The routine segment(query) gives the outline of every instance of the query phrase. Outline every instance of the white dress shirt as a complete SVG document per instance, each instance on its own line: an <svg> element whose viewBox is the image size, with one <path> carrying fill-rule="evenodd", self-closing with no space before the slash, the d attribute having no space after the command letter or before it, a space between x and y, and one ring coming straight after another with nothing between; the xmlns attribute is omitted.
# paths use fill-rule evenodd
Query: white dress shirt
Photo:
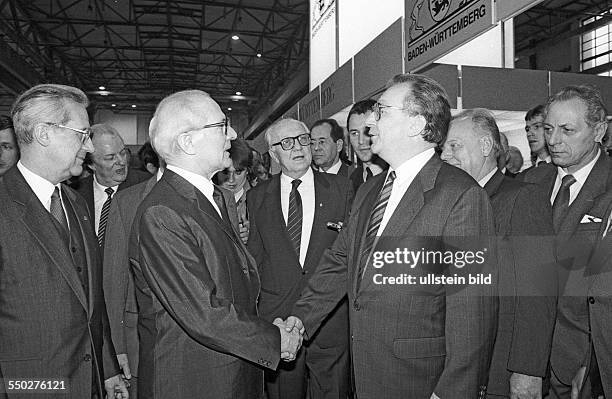
<svg viewBox="0 0 612 399"><path fill-rule="evenodd" d="M170 170L182 177L197 188L208 200L222 219L221 213L215 201L213 196L214 190L214 185L210 180L203 176L186 170L174 165L167 165L166 169Z"/></svg>
<svg viewBox="0 0 612 399"><path fill-rule="evenodd" d="M322 169L324 168L319 167L318 170L323 173L335 174L339 174L338 173L342 165L342 161L339 159L337 159L339 160L326 171Z"/></svg>
<svg viewBox="0 0 612 399"><path fill-rule="evenodd" d="M496 172L498 170L497 167L494 167L490 172L481 179L478 182L479 185L484 188L484 187L493 176Z"/></svg>
<svg viewBox="0 0 612 399"><path fill-rule="evenodd" d="M298 179L302 181L297 189L301 197L303 214L301 236L299 262L303 268L307 252L310 239L314 216L315 208L315 200L314 175L310 167L305 174ZM281 205L285 226L288 221L289 197L292 187L293 178L281 173L280 179L281 201Z"/></svg>
<svg viewBox="0 0 612 399"><path fill-rule="evenodd" d="M29 170L21 161L18 161L17 166L18 170L20 171L27 183L34 192L36 196L47 211L50 212L51 197L56 187L58 187L64 213L66 214L66 207L65 209L63 194L61 188L61 184L53 185L51 182ZM69 221L66 215L66 217L69 224Z"/></svg>
<svg viewBox="0 0 612 399"><path fill-rule="evenodd" d="M93 179L94 208L94 212L95 222L94 220L95 230L96 234L98 234L99 225L101 214L102 208L108 197L107 193L104 191L109 187L101 185L97 180L94 174ZM113 191L110 198L113 198L117 191L119 184L114 186L110 187Z"/></svg>
<svg viewBox="0 0 612 399"><path fill-rule="evenodd" d="M377 236L381 235L394 212L410 185L416 176L435 153L435 149L431 148L422 152L401 164L395 171L396 177L393 184L392 191L383 216L381 223L377 232ZM390 167L387 174L387 178L392 169Z"/></svg>
<svg viewBox="0 0 612 399"><path fill-rule="evenodd" d="M572 174L576 180L570 187L570 193L569 204L571 205L578 195L582 187L586 181L596 162L601 155L601 151L598 150L597 156L590 162L577 171ZM554 204L554 200L561 186L563 176L570 174L560 167L557 167L557 174L556 179L550 199L551 205Z"/></svg>

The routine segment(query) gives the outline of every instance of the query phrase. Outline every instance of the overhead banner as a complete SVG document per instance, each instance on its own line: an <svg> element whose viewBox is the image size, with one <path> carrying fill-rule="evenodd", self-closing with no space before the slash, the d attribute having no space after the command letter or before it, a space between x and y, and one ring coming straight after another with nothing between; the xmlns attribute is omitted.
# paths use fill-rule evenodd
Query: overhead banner
<svg viewBox="0 0 612 399"><path fill-rule="evenodd" d="M336 70L337 47L336 12L337 7L336 0L310 0L310 79L309 86L311 90L318 85Z"/></svg>
<svg viewBox="0 0 612 399"><path fill-rule="evenodd" d="M432 62L452 50L467 42L494 25L493 5L491 0L406 0L405 37L406 47L405 62L406 72L412 72Z"/></svg>

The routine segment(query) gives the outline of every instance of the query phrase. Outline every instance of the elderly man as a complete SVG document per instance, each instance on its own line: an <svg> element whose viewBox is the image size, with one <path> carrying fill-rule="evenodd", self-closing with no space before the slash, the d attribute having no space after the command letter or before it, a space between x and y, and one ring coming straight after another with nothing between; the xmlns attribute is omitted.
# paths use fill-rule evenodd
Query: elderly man
<svg viewBox="0 0 612 399"><path fill-rule="evenodd" d="M127 399L127 392L121 378L110 337L102 290L101 273L95 236L91 228L85 203L75 192L59 183L82 172L82 162L87 152L93 151L86 108L89 102L82 91L68 86L47 84L34 87L19 96L12 108L12 116L21 151L21 158L16 167L9 170L0 181L0 314L0 380L6 385L0 389L10 397L22 397L23 391L15 391L12 382L30 379L49 381L52 388L44 393L68 398L113 397L117 394Z"/></svg>
<svg viewBox="0 0 612 399"><path fill-rule="evenodd" d="M545 188L553 210L553 226L555 230L557 259L561 269L562 287L560 294L551 355L551 398L567 398L582 388L581 395L589 395L590 384L585 373L589 365L593 365L590 348L590 328L588 320L589 307L594 304L587 302L588 283L584 276L585 265L590 255L609 202L606 193L612 189L612 160L600 150L600 142L607 128L606 111L600 93L592 86L567 86L550 98L546 105L543 126L546 143L553 163L533 168L525 173L523 181L536 183Z"/></svg>
<svg viewBox="0 0 612 399"><path fill-rule="evenodd" d="M2 116L0 119L0 177L4 175L8 170L16 164L19 159L19 151L12 121L10 117Z"/></svg>
<svg viewBox="0 0 612 399"><path fill-rule="evenodd" d="M371 146L371 137L369 133L370 128L365 123L367 119L370 115L373 107L376 102L372 98L355 103L349 112L347 119L347 125L350 143L358 158L361 164L354 170L350 176L355 193L360 185L371 178L383 172L388 166L384 161L375 154L372 153Z"/></svg>
<svg viewBox="0 0 612 399"><path fill-rule="evenodd" d="M344 142L344 129L333 119L323 119L316 122L312 125L310 135L311 135L312 157L314 164L318 171L341 176L349 178L349 165L343 162L341 158Z"/></svg>
<svg viewBox="0 0 612 399"><path fill-rule="evenodd" d="M258 317L256 305L260 287L260 279L255 262L242 243L230 219L227 200L211 181L212 175L230 165L229 147L236 135L216 102L206 92L191 90L173 94L160 101L150 125L151 144L167 166L162 177L139 206L133 222L132 239L137 245L130 248L130 259L133 267L139 311L138 326L140 345L138 392L142 398L181 398L242 399L261 398L263 394L263 368L275 369L281 358L294 359L302 338L297 331L287 332L278 319L273 324Z"/></svg>
<svg viewBox="0 0 612 399"><path fill-rule="evenodd" d="M108 124L98 124L91 127L93 135L92 140L94 152L86 157L85 162L94 174L79 181L73 186L86 200L90 213L93 217L92 221L101 248L103 247L107 220L111 202L117 191L128 187L143 180L144 172L128 173L129 154L122 138L117 130Z"/></svg>
<svg viewBox="0 0 612 399"><path fill-rule="evenodd" d="M333 228L330 224L340 225L346 221L352 201L352 190L346 178L316 171L310 169L311 157L310 137L306 125L294 119L283 119L268 128L266 138L271 156L281 166L281 173L249 190L247 200L251 224L248 247L256 260L261 274L262 292L259 299L259 310L262 317L271 321L276 317L288 317L293 306L316 268L324 250L333 244L338 235L339 227ZM277 372L267 372L266 379L269 399L292 399L305 398L307 393L314 398L346 398L349 390L348 317L347 302L345 298L325 321L314 339L301 351L295 363L280 366Z"/></svg>
<svg viewBox="0 0 612 399"><path fill-rule="evenodd" d="M546 374L554 325L556 300L553 287L540 286L556 279L552 243L549 238L552 234L552 223L551 210L545 192L537 186L520 182L503 175L498 168L497 159L501 148L500 133L493 115L485 109L475 109L462 112L452 119L441 157L444 161L467 172L485 189L490 198L494 214L496 235L499 239L498 244L500 309L498 328L489 378L487 398L505 398L536 399L542 397L542 381Z"/></svg>
<svg viewBox="0 0 612 399"><path fill-rule="evenodd" d="M343 229L331 249L326 251L314 275L293 310L296 317L287 318L287 327L303 328L308 338L312 338L325 318L348 291L352 345L352 357L357 398L476 398L486 390L487 374L497 322L497 299L492 285L476 284L454 287L443 283L446 277L493 266L490 256L484 257L480 265L460 268L452 261L437 261L412 267L388 255L405 250L423 254L486 247L487 237L493 234L493 221L490 203L484 190L466 173L443 163L434 148L445 139L450 119L450 108L445 90L436 82L426 76L405 74L394 77L388 84L367 121L372 137L372 151L390 164L390 170L364 183L356 195L347 228ZM418 282L412 287L404 274L410 274ZM390 261L380 264L380 254ZM431 283L418 283L431 278Z"/></svg>

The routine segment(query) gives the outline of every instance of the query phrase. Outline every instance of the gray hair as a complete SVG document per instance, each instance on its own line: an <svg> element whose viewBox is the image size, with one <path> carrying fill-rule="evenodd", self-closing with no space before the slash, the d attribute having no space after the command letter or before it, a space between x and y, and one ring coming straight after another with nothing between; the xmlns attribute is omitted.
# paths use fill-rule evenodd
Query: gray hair
<svg viewBox="0 0 612 399"><path fill-rule="evenodd" d="M474 134L480 135L481 137L486 136L491 138L493 154L497 157L503 150L501 142L499 129L493 115L489 110L482 108L476 108L463 111L451 119L452 121L465 120L470 120L474 127Z"/></svg>
<svg viewBox="0 0 612 399"><path fill-rule="evenodd" d="M33 87L20 95L12 106L11 114L17 138L20 144L30 144L33 140L33 134L34 128L37 124L46 122L59 123L67 123L71 116L65 106L70 102L74 102L81 105L86 108L89 104L87 97L84 92L77 88L69 86L54 84L42 84Z"/></svg>
<svg viewBox="0 0 612 399"><path fill-rule="evenodd" d="M589 85L571 85L563 88L557 93L551 96L548 100L545 107L546 113L548 113L551 105L555 102L577 99L581 100L585 103L587 110L585 117L585 122L592 128L599 124L607 121L606 117L607 113L600 91L595 86Z"/></svg>
<svg viewBox="0 0 612 399"><path fill-rule="evenodd" d="M286 126L292 124L297 125L303 128L305 134L310 132L310 131L305 123L295 119L291 118L285 118L276 121L266 129L265 134L265 138L268 145L270 148L272 145L272 132L278 129L281 129Z"/></svg>

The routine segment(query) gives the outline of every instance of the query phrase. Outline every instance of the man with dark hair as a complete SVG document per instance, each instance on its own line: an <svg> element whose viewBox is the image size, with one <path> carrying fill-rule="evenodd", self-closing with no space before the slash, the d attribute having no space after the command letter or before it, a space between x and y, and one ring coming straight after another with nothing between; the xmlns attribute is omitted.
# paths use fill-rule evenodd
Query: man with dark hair
<svg viewBox="0 0 612 399"><path fill-rule="evenodd" d="M336 174L340 176L349 177L349 165L343 161L344 133L344 129L333 119L322 119L313 124L310 131L313 162L318 171L332 174Z"/></svg>
<svg viewBox="0 0 612 399"><path fill-rule="evenodd" d="M460 287L444 284L442 277L485 270L496 265L489 252L479 264L460 267L451 261L433 260L415 265L380 259L401 250L426 254L430 252L461 251L470 248L489 248L488 239L494 232L491 206L484 190L466 173L442 162L434 149L446 138L450 117L450 107L446 93L438 83L424 75L402 74L391 79L366 122L372 137L372 151L390 164L389 172L375 177L362 185L355 198L348 223L330 249L326 251L307 287L293 309L294 316L288 318L286 328L300 327L308 339L312 338L327 315L348 292L355 386L357 398L475 398L485 394L490 359L497 323L497 300L494 284L465 284ZM406 273L417 279L414 287L401 278ZM427 284L418 282L435 275L442 278Z"/></svg>
<svg viewBox="0 0 612 399"><path fill-rule="evenodd" d="M543 122L544 136L553 163L529 170L524 175L524 181L535 183L546 188L553 211L553 225L556 236L556 253L561 275L558 310L551 355L551 398L568 398L582 388L581 395L589 395L591 385L586 372L590 365L592 370L596 370L596 362L592 358L588 312L593 303L587 300L587 281L584 275L585 265L590 255L609 202L605 194L612 189L612 160L603 154L599 145L607 126L605 105L598 90L591 86L566 86L549 99L545 108L545 118Z"/></svg>
<svg viewBox="0 0 612 399"><path fill-rule="evenodd" d="M103 296L101 268L97 245L85 202L75 192L61 183L70 177L81 174L84 155L93 151L87 111L88 99L81 90L64 85L45 84L33 87L18 97L12 108L12 116L21 151L21 160L0 179L0 353L0 392L9 397L25 397L24 391L11 391L11 381L44 380L61 389L44 394L77 399L88 398L127 398L127 391L120 374L109 332L107 314Z"/></svg>
<svg viewBox="0 0 612 399"><path fill-rule="evenodd" d="M386 170L388 166L378 155L372 153L371 148L371 137L369 133L370 128L365 123L371 112L376 101L372 99L367 99L355 103L349 112L347 119L347 127L349 134L350 143L360 162L360 164L352 173L350 177L355 193L362 183Z"/></svg>
<svg viewBox="0 0 612 399"><path fill-rule="evenodd" d="M142 169L148 172L152 175L156 175L159 167L159 159L150 142L146 141L141 147L138 151L138 157L140 161Z"/></svg>
<svg viewBox="0 0 612 399"><path fill-rule="evenodd" d="M15 135L13 124L11 118L7 116L0 116L0 177L4 175L12 166L16 164L19 159L19 149Z"/></svg>
<svg viewBox="0 0 612 399"><path fill-rule="evenodd" d="M531 158L532 166L537 166L544 163L550 163L551 160L544 136L544 132L543 123L545 115L545 106L541 104L534 107L527 112L525 118L526 123L525 128L527 138L531 152Z"/></svg>
<svg viewBox="0 0 612 399"><path fill-rule="evenodd" d="M493 115L484 108L464 111L452 119L441 157L446 162L467 172L484 188L491 200L495 221L499 266L499 291L500 299L499 322L488 383L487 398L509 398L534 399L542 397L542 381L546 374L550 352L551 339L554 326L556 299L553 291L544 285L555 279L552 242L548 239L552 234L552 222L550 205L545 192L535 185L523 183L503 175L497 164L498 154L501 150L500 133Z"/></svg>

